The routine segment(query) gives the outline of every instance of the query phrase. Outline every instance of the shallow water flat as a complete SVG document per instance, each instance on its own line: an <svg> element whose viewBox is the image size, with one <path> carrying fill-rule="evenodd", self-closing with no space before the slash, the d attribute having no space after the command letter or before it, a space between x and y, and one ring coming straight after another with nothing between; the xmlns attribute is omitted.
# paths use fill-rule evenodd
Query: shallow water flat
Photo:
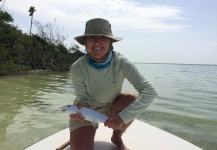
<svg viewBox="0 0 217 150"><path fill-rule="evenodd" d="M197 65L179 65L157 64L136 64L139 69L153 84L159 95L143 114L138 118L141 120L178 136L200 147L205 150L217 150L216 144L217 134L217 66ZM13 149L20 150L56 132L66 128L68 125L68 116L61 114L59 107L69 104L72 104L75 97L71 83L70 74L66 73L51 72L49 73L0 77L0 149L9 150ZM124 84L124 90L122 91L137 93L127 81Z"/></svg>

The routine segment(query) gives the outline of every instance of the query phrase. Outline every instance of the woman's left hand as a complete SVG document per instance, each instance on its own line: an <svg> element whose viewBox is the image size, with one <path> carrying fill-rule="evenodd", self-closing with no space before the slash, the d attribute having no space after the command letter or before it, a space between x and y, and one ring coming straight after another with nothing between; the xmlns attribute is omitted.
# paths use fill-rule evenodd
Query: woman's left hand
<svg viewBox="0 0 217 150"><path fill-rule="evenodd" d="M121 128L124 124L123 119L122 121L121 117L117 114L113 116L108 118L105 122L104 125L110 128L117 130Z"/></svg>

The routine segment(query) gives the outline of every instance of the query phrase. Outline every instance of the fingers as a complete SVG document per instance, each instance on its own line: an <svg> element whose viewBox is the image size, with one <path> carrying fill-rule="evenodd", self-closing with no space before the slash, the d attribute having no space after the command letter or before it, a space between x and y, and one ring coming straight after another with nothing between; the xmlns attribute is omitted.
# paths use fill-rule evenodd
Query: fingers
<svg viewBox="0 0 217 150"><path fill-rule="evenodd" d="M109 119L105 121L104 125L109 128L117 130L121 128L124 124L121 122L120 122L114 118L109 118Z"/></svg>
<svg viewBox="0 0 217 150"><path fill-rule="evenodd" d="M77 105L78 109L81 109L83 107L83 103L78 102L76 105Z"/></svg>
<svg viewBox="0 0 217 150"><path fill-rule="evenodd" d="M79 102L76 104L79 110L80 109L83 107L88 107L90 106L86 103Z"/></svg>
<svg viewBox="0 0 217 150"><path fill-rule="evenodd" d="M76 114L72 114L71 113L70 118L80 121L86 120L85 119L85 118L79 111L81 110L77 110L77 113ZM77 101L76 105L78 109L82 109L81 108L86 106L87 104L86 103L78 102Z"/></svg>
<svg viewBox="0 0 217 150"><path fill-rule="evenodd" d="M108 127L110 120L110 118L109 118L104 122L104 126Z"/></svg>
<svg viewBox="0 0 217 150"><path fill-rule="evenodd" d="M85 118L81 113L78 113L74 114L70 114L70 118L80 121L86 120L85 119Z"/></svg>

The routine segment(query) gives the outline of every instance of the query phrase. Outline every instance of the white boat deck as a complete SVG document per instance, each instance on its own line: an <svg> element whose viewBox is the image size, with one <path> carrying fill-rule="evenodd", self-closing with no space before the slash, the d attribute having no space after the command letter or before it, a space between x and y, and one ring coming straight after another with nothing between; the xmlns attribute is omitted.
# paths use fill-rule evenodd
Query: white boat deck
<svg viewBox="0 0 217 150"><path fill-rule="evenodd" d="M131 150L203 150L198 147L180 138L162 130L137 120L135 120L132 125L128 128L126 132L123 136L123 140L127 147ZM65 129L61 131L42 140L26 149L24 150L54 150L64 143L69 140L69 129ZM112 130L108 128L104 127L104 125L100 124L99 128L97 131L95 138L94 150L116 150L116 146L111 143L110 139L112 134ZM69 146L64 150L70 150Z"/></svg>

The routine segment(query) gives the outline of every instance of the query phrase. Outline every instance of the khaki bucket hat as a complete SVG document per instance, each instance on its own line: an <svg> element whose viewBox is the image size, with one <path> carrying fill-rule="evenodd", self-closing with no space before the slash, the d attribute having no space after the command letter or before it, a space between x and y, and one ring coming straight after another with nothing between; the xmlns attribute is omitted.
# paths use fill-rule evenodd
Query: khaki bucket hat
<svg viewBox="0 0 217 150"><path fill-rule="evenodd" d="M108 38L112 39L113 42L117 42L123 39L119 37L114 37L112 33L111 26L111 25L108 20L107 20L100 18L95 18L93 19L92 19L86 22L85 30L84 35L78 36L74 38L76 41L82 45L84 45L85 37L88 36L96 35L108 37Z"/></svg>

